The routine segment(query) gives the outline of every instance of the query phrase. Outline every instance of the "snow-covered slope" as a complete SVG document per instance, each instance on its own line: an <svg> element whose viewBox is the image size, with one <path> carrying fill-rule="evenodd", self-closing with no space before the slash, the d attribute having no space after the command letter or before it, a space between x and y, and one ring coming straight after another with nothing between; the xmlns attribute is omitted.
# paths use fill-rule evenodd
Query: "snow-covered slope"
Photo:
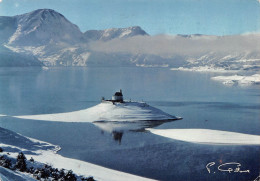
<svg viewBox="0 0 260 181"><path fill-rule="evenodd" d="M164 112L145 103L137 102L133 102L117 103L113 104L110 102L103 102L91 108L78 111L72 112L52 114L34 115L15 116L13 117L24 119L28 119L41 120L50 121L73 122L84 122L111 121L130 122L134 121L161 120L174 120L179 118L168 114Z"/></svg>
<svg viewBox="0 0 260 181"><path fill-rule="evenodd" d="M37 180L33 178L27 174L21 172L15 171L2 167L0 167L0 180L3 181L35 181Z"/></svg>
<svg viewBox="0 0 260 181"><path fill-rule="evenodd" d="M94 41L100 40L105 41L111 40L115 38L127 38L135 36L146 35L148 35L145 31L140 28L142 27L136 26L132 27L124 28L115 28L103 30L89 30L84 33L84 38L89 41L89 40Z"/></svg>
<svg viewBox="0 0 260 181"><path fill-rule="evenodd" d="M38 67L43 65L44 64L35 57L35 56L28 54L21 53L17 53L12 51L7 48L0 45L0 67L12 67L16 66L20 67L31 66L38 66Z"/></svg>
<svg viewBox="0 0 260 181"><path fill-rule="evenodd" d="M205 144L215 144L244 145L260 145L260 136L258 135L253 135L240 133L224 131L217 130L203 129L146 129L148 130L152 133L158 135L177 140Z"/></svg>
<svg viewBox="0 0 260 181"><path fill-rule="evenodd" d="M51 150L54 152L58 151L60 148L59 146L53 145L49 143L37 140L30 138L24 136L14 132L0 127L0 147L3 148L6 152L10 152L10 154L11 156L14 151L16 155L17 150L25 152L29 154L33 154L35 151L40 150Z"/></svg>
<svg viewBox="0 0 260 181"><path fill-rule="evenodd" d="M34 164L51 164L55 168L62 169L71 170L78 175L87 176L85 177L93 176L95 180L117 181L126 180L151 180L145 178L114 170L106 168L86 162L81 161L64 157L56 153L59 147L51 144L30 138L21 135L11 131L1 128L0 129L0 146L4 151L0 153L0 157L2 155L8 156L10 158L15 159L18 153L22 151L27 158L33 157L36 163ZM16 171L9 170L4 168L0 167L0 179L4 181L7 180L9 181L14 180L34 180L30 174L26 174Z"/></svg>
<svg viewBox="0 0 260 181"><path fill-rule="evenodd" d="M15 32L9 39L8 44L12 45L31 45L29 46L45 45L51 42L64 42L72 44L77 42L82 39L82 34L78 27L70 22L62 15L53 10L47 9L40 9L35 11L21 15L15 16L16 22L16 26L17 28Z"/></svg>
<svg viewBox="0 0 260 181"><path fill-rule="evenodd" d="M21 15L16 16L12 17L0 17L0 46L4 45L5 47L0 49L9 49L8 54L7 51L0 51L0 66L29 66L34 65L31 59L34 59L40 66L44 63L41 58L45 58L51 56L48 52L44 51L44 48L47 47L54 51L58 49L59 50L64 48L64 46L70 46L83 40L83 35L80 31L78 27L70 22L61 14L49 9L40 9L35 11ZM42 62L39 62L40 59Z"/></svg>

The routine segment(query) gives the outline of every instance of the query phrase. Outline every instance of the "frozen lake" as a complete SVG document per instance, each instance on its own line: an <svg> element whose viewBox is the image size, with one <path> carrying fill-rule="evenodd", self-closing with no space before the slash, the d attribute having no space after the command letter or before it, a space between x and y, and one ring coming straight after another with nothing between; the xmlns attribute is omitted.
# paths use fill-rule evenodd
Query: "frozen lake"
<svg viewBox="0 0 260 181"><path fill-rule="evenodd" d="M142 131L143 127L154 127L160 129L174 129L191 128L210 129L260 135L260 86L255 85L246 87L236 86L226 86L218 82L213 81L209 78L219 74L172 71L166 68L52 68L48 70L43 70L36 68L0 68L0 115L11 115L7 117L0 117L0 127L6 128L37 139L60 145L62 149L59 154L115 169L151 178L163 180L253 180L258 176L260 169L259 157L260 146L211 145L190 143L170 139ZM14 115L29 115L72 112L90 107L99 104L102 96L110 98L114 92L121 88L126 99L143 101L170 114L183 117L181 120L156 125L152 124L118 125L95 125L91 123L69 123L26 120L10 117ZM250 170L250 173L230 173L217 170L217 166L229 162L237 162L241 164L241 170ZM206 169L206 165L211 162L217 163L211 169L211 173ZM117 128L123 128L119 133ZM104 131L107 127L111 128Z"/></svg>

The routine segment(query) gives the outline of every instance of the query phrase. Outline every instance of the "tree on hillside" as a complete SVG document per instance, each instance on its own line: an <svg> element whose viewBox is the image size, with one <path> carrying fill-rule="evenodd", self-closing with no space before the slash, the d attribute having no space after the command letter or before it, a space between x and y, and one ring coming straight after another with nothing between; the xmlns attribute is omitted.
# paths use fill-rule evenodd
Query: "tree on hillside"
<svg viewBox="0 0 260 181"><path fill-rule="evenodd" d="M17 161L15 165L15 169L16 168L22 172L26 171L27 170L26 159L25 155L21 152L20 152L17 157Z"/></svg>

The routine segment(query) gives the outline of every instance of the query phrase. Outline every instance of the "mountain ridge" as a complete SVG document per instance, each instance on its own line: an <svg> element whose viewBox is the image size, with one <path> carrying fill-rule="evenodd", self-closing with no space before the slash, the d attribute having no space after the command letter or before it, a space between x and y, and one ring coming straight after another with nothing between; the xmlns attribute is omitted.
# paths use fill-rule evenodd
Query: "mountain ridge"
<svg viewBox="0 0 260 181"><path fill-rule="evenodd" d="M18 54L25 54L34 56L46 66L86 66L86 58L90 51L80 47L82 46L86 47L87 42L100 40L103 41L108 41L117 38L126 38L139 35L149 35L143 30L137 26L125 28L115 28L103 30L94 30L86 31L85 33L81 32L77 25L70 22L66 17L52 9L39 9L34 11L14 16L0 16L0 42L2 49L8 48L10 50L8 54L10 55L10 52L13 52L14 56L6 56L2 55L1 60L1 66L14 66L16 61L12 60L12 64L10 61L10 57L17 57ZM59 61L63 57L69 57L74 60ZM24 63L24 67L29 65L32 63ZM16 66L21 66L21 64L17 62ZM32 62L29 58L27 62ZM76 53L72 50L77 50Z"/></svg>
<svg viewBox="0 0 260 181"><path fill-rule="evenodd" d="M213 68L221 68L227 70L258 70L260 58L260 34L234 35L225 36L205 35L198 34L190 35L177 35L173 36L165 35L161 35L151 36L138 26L134 26L125 28L113 28L102 30L89 30L82 33L77 25L73 24L61 14L52 9L39 9L34 11L20 15L10 17L4 16L0 16L0 47L9 49L8 56L2 56L0 60L2 62L1 67L5 64L15 66L14 63L10 63L10 58L19 56L28 57L33 57L38 59L39 65L50 66L130 66L153 67L167 67L174 68L183 67L188 68L205 66ZM25 60L23 62L24 66L29 65ZM9 56L13 52L14 56ZM21 64L16 65L21 67Z"/></svg>
<svg viewBox="0 0 260 181"><path fill-rule="evenodd" d="M114 28L102 30L89 30L84 33L81 32L78 26L70 22L66 17L52 9L40 9L27 13L6 18L15 18L15 25L13 26L16 30L14 34L9 39L8 44L23 45L33 44L37 41L39 45L48 43L51 41L58 42L60 41L72 44L88 40L88 33L91 31L92 36L94 31L97 35L95 36L100 36L99 40L109 40L115 38L121 38L134 36L139 35L149 35L143 30L137 26L130 27L124 28Z"/></svg>
<svg viewBox="0 0 260 181"><path fill-rule="evenodd" d="M126 38L135 36L139 35L144 36L150 36L143 30L142 30L140 26L131 26L133 27L121 28L113 28L102 30L89 30L85 32L84 33L85 38L88 40L96 41L98 40L107 41L116 38Z"/></svg>

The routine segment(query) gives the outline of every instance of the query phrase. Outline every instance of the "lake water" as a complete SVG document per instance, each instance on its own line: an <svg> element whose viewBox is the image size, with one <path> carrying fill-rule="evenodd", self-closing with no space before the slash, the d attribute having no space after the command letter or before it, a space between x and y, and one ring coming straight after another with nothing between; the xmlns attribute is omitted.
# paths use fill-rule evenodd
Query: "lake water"
<svg viewBox="0 0 260 181"><path fill-rule="evenodd" d="M10 117L14 115L47 114L52 113L69 112L84 109L98 104L102 96L110 98L113 93L121 88L126 99L144 101L170 114L183 117L183 120L174 121L162 124L156 127L161 129L178 128L200 128L220 130L260 135L260 86L249 86L245 87L235 86L226 86L209 78L216 74L173 71L165 68L52 68L48 70L43 70L36 68L0 68L0 114L9 115L8 117L0 117L0 126L20 133L24 135L59 145L63 149L58 153L62 155L86 161L114 169L160 180L253 180L258 176L260 169L260 146L238 146L208 145L189 143L173 140L142 131L130 131L126 129L122 132L107 132L102 130L96 125L89 123L73 123L51 122L31 120L24 120ZM241 163L241 169L249 169L251 173L232 173L224 172L208 173L205 165L210 162L222 163L231 162Z"/></svg>

